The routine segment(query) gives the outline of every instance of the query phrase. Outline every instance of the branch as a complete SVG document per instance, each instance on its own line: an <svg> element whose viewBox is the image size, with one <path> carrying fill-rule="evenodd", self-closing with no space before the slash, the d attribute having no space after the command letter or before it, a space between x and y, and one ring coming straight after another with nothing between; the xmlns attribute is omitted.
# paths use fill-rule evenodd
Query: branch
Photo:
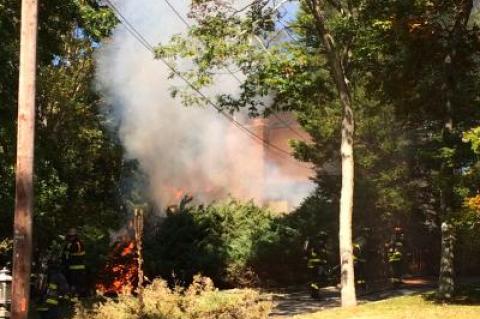
<svg viewBox="0 0 480 319"><path fill-rule="evenodd" d="M281 2L274 7L273 6L273 11L276 11L280 9L285 3L293 1L291 0L282 0Z"/></svg>
<svg viewBox="0 0 480 319"><path fill-rule="evenodd" d="M271 53L267 48L263 42L258 36L258 35L253 34L254 39L259 43L261 47L267 54L271 55Z"/></svg>
<svg viewBox="0 0 480 319"><path fill-rule="evenodd" d="M470 19L474 6L474 1L470 0L465 0L463 4L462 12L463 14L459 15L464 19L463 23L463 27L466 28Z"/></svg>
<svg viewBox="0 0 480 319"><path fill-rule="evenodd" d="M342 13L344 12L344 9L340 1L338 0L326 0L329 4L333 6L336 10Z"/></svg>
<svg viewBox="0 0 480 319"><path fill-rule="evenodd" d="M244 11L255 5L260 4L262 2L266 2L262 5L264 6L269 2L266 0L255 0L241 8L234 11L233 14L234 15L235 15Z"/></svg>

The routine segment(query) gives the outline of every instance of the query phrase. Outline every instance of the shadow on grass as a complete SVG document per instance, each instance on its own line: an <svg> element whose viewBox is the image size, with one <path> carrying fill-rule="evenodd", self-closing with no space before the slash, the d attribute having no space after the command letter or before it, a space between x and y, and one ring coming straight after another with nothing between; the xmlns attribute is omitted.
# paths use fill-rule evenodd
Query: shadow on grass
<svg viewBox="0 0 480 319"><path fill-rule="evenodd" d="M442 304L459 305L480 305L480 282L475 284L467 284L461 285L456 288L454 296L450 299L447 300L438 298L435 292L428 293L423 296L425 300L432 301L436 303Z"/></svg>
<svg viewBox="0 0 480 319"><path fill-rule="evenodd" d="M88 310L92 309L97 303L106 301L106 298L99 296L95 296L87 298L83 298L78 301L74 302L61 302L58 308L58 313L52 314L48 314L43 317L38 313L36 304L32 303L31 312L30 310L28 319L56 318L67 319L71 319L75 318L75 309L78 305L83 309Z"/></svg>

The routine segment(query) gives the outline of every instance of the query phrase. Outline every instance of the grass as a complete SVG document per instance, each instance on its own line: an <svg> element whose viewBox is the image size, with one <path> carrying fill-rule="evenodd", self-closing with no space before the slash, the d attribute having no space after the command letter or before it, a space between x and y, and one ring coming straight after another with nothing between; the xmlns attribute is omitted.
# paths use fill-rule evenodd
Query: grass
<svg viewBox="0 0 480 319"><path fill-rule="evenodd" d="M435 303L420 295L398 297L382 301L367 303L354 308L344 309L337 308L306 315L295 316L294 319L480 319L480 304L474 305L463 305L441 304Z"/></svg>

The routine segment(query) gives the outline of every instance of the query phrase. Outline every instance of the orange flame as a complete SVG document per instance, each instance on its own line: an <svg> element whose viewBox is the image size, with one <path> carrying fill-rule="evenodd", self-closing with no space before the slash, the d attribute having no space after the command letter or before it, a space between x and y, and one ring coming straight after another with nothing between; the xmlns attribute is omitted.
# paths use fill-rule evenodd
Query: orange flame
<svg viewBox="0 0 480 319"><path fill-rule="evenodd" d="M176 201L180 201L184 195L184 191L180 190L176 190L178 191L175 191L175 199Z"/></svg>
<svg viewBox="0 0 480 319"><path fill-rule="evenodd" d="M107 262L100 276L100 280L96 285L96 290L104 294L110 294L131 293L136 289L138 281L138 267L135 241L119 241L114 245Z"/></svg>

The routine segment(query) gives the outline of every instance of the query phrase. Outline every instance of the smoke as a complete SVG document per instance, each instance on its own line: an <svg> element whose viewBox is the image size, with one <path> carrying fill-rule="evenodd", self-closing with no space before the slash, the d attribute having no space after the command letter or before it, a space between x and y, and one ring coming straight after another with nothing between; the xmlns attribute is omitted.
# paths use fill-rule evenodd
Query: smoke
<svg viewBox="0 0 480 319"><path fill-rule="evenodd" d="M96 79L100 94L113 109L108 115L113 123L119 127L119 137L125 148L127 158L138 160L141 169L148 177L148 195L160 208L176 202L187 192L201 201L221 200L229 195L242 199L254 199L259 205L270 199L288 200L291 205L297 205L312 188L312 184L306 178L304 183L289 182L289 177L283 176L279 167L269 161L267 151L243 132L234 126L212 108L186 107L170 95L171 86L179 83L168 78L169 70L129 34L123 25L119 25L108 40L103 43L96 56L97 68ZM185 31L186 27L162 0L122 0L113 2L131 24L153 45L167 42L171 36ZM238 84L232 76L224 75L218 80L219 85L209 91L209 95L215 92L239 92ZM184 17L187 13L188 1L175 1L174 5ZM261 122L250 128L263 135Z"/></svg>

